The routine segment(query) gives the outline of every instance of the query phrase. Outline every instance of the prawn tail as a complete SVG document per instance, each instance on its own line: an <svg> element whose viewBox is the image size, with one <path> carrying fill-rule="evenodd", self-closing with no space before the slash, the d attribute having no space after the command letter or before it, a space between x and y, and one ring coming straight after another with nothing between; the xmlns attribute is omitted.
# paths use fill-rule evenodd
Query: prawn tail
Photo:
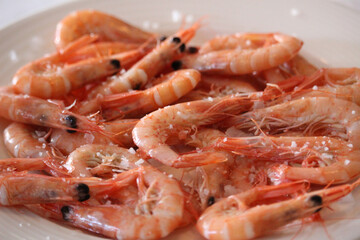
<svg viewBox="0 0 360 240"><path fill-rule="evenodd" d="M172 164L173 167L180 168L193 167L217 163L226 162L228 159L226 154L221 152L198 152L196 153L190 153L182 155L174 162Z"/></svg>

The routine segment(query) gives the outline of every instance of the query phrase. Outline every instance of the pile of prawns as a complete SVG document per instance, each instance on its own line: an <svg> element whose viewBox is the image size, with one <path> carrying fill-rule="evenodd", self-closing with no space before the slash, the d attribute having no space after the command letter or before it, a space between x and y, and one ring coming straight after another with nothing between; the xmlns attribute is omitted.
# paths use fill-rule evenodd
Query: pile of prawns
<svg viewBox="0 0 360 240"><path fill-rule="evenodd" d="M267 234L298 219L312 219L331 203L350 193L359 183L356 179L360 172L360 99L357 95L360 82L360 69L317 69L298 54L303 43L297 38L279 33L242 33L216 37L199 46L188 46L201 24L199 20L189 28L183 27L172 36L162 37L142 30L114 17L97 11L85 10L72 13L57 24L55 38L56 52L29 63L15 73L11 85L0 90L1 117L13 121L4 130L4 142L12 158L0 160L0 206L23 206L38 215L115 239L155 239L165 237L178 228L193 224L204 237L210 239L250 239Z"/></svg>

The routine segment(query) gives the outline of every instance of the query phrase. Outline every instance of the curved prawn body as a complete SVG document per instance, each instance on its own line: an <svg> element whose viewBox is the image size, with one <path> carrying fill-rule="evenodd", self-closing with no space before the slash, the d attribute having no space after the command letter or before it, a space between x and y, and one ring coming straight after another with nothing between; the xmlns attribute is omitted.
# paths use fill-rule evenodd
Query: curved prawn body
<svg viewBox="0 0 360 240"><path fill-rule="evenodd" d="M140 89L149 81L163 70L168 65L173 61L175 57L180 56L184 45L194 37L196 30L200 27L200 23L198 22L188 29L178 31L175 35L169 37L163 41L148 54L134 65L125 73L123 75L114 77L109 83L95 89L89 96L91 98L99 94L107 95L124 92L132 89L136 90Z"/></svg>
<svg viewBox="0 0 360 240"><path fill-rule="evenodd" d="M352 144L357 148L360 142L358 122L360 107L354 103L342 99L325 97L305 97L265 108L257 109L247 113L227 119L224 123L225 126L235 126L240 129L247 129L251 131L255 130L256 135L258 127L266 131L268 130L271 135L277 134L289 130L293 131L301 130L305 136L325 135L342 139ZM255 126L254 122L259 125Z"/></svg>
<svg viewBox="0 0 360 240"><path fill-rule="evenodd" d="M173 103L196 87L196 85L201 81L201 74L196 70L189 69L187 70L180 70L165 76L164 75L165 81L148 89L119 94L109 95L104 97L101 102L104 117L109 118L114 111L125 117L137 117L142 116L159 108L169 105Z"/></svg>
<svg viewBox="0 0 360 240"><path fill-rule="evenodd" d="M275 183L285 180L306 180L312 183L325 185L329 183L345 183L357 176L360 172L360 162L358 157L359 151L353 150L353 146L345 141L340 140L328 137L282 137L260 136L254 137L232 138L219 138L218 147L255 160L270 161L277 163L268 170L268 177ZM295 167L299 164L303 167Z"/></svg>
<svg viewBox="0 0 360 240"><path fill-rule="evenodd" d="M298 77L310 76L314 74L318 69L304 58L300 55L298 54L295 56L290 60L277 67L265 70L261 73L265 79L267 83L271 83L276 84L280 82L284 82L291 81L293 76L300 76Z"/></svg>
<svg viewBox="0 0 360 240"><path fill-rule="evenodd" d="M55 103L42 99L25 95L18 95L7 93L0 93L0 117L17 122L42 126L66 129L71 132L80 131L96 131L105 134L105 132L93 122L85 117L75 114L65 110Z"/></svg>
<svg viewBox="0 0 360 240"><path fill-rule="evenodd" d="M68 94L72 90L80 87L85 84L108 76L120 71L120 60L131 58L133 54L131 55L112 56L103 58L93 58L70 64L67 64L66 59L71 55L73 51L94 40L92 37L84 37L67 47L62 53L56 53L39 59L29 63L18 70L13 77L12 81L15 92L43 98L61 98Z"/></svg>
<svg viewBox="0 0 360 240"><path fill-rule="evenodd" d="M166 141L172 136L185 136L190 133L192 129L196 130L197 127L213 124L227 118L229 114L234 114L243 112L249 110L253 104L251 100L242 97L230 96L228 97L184 103L166 107L153 112L142 118L133 130L133 138L134 142L140 149L151 157L167 165L175 167L192 167L219 162L226 161L224 154L215 152L199 152L180 155L170 148Z"/></svg>
<svg viewBox="0 0 360 240"><path fill-rule="evenodd" d="M360 172L360 163L357 157L359 143L359 114L360 108L355 103L336 98L316 97L307 97L309 98L299 99L266 108L255 110L229 120L226 124L236 125L242 129L261 128L265 131L269 130L271 135L278 134L285 131L302 131L301 135L310 136L323 135L339 139L345 142L343 143L338 140L324 139L318 142L319 137L310 137L266 138L269 142L256 142L262 137L257 138L239 139L233 142L234 150L242 152L241 148L245 146L251 147L253 143L260 148L262 144L267 147L273 143L274 153L279 150L283 156L279 156L278 159L285 158L292 156L305 160L304 163L310 163L309 165L305 164L306 168L292 167L286 165L282 165L277 168L272 170L274 175L281 179L306 179L314 183L325 184L332 182L340 183L348 181L357 176ZM264 159L269 153L263 149L255 148L247 152L260 156L264 155ZM349 152L335 152L340 148L347 149ZM315 164L315 168L308 167L316 162L323 163L319 165ZM243 146L236 149L236 142ZM306 150L311 150L310 158L306 156L310 153ZM320 142L326 144L321 148ZM257 126L254 126L254 122L257 122ZM311 160L312 156L316 158Z"/></svg>
<svg viewBox="0 0 360 240"><path fill-rule="evenodd" d="M134 171L139 188L140 198L135 209L124 204L114 205L86 206L65 206L61 209L63 214L63 218L75 226L115 239L155 239L164 237L180 226L183 217L184 195L176 180L170 178L151 167L142 167Z"/></svg>
<svg viewBox="0 0 360 240"><path fill-rule="evenodd" d="M68 155L77 148L83 145L90 144L101 144L105 145L112 144L116 144L128 147L132 147L135 146L132 139L132 131L134 127L138 121L138 119L121 119L108 122L101 124L102 129L113 137L107 137L100 133L92 131L93 132L80 132L70 133L65 130L61 129L52 129L49 142L50 142L50 146L54 147L62 153Z"/></svg>
<svg viewBox="0 0 360 240"><path fill-rule="evenodd" d="M58 178L41 175L24 173L8 173L0 175L0 205L5 206L9 206L27 204L43 203L66 202L84 201L90 198L88 185L83 183L78 179Z"/></svg>
<svg viewBox="0 0 360 240"><path fill-rule="evenodd" d="M306 190L306 187L302 189L300 184L306 184L306 182L299 182L284 184L273 186L257 187L242 193L225 198L207 209L202 215L197 223L197 228L203 236L209 239L252 239L264 235L273 231L278 228L301 218L309 217L318 212L323 208L347 195L359 185L359 180L353 184L347 184L331 188L306 193L288 200L278 201L271 201L272 198L283 197L290 193L293 194L298 190Z"/></svg>
<svg viewBox="0 0 360 240"><path fill-rule="evenodd" d="M223 50L235 50L256 49L260 48L265 45L269 45L272 43L276 42L272 37L273 34L269 34L247 33L235 33L237 34L229 35L217 36L201 45L199 52L201 54L205 54L211 52Z"/></svg>
<svg viewBox="0 0 360 240"><path fill-rule="evenodd" d="M38 158L45 157L52 152L52 148L45 143L45 139L41 136L37 136L34 127L20 123L13 123L4 129L4 142L6 147L10 154L16 158ZM39 134L43 134L44 132L38 131Z"/></svg>
<svg viewBox="0 0 360 240"><path fill-rule="evenodd" d="M64 166L72 176L77 177L91 177L95 175L99 176L110 175L136 168L143 164L144 164L144 160L140 159L133 151L133 153L127 149L116 146L111 145L93 144L88 144L80 147L74 150L68 157L66 162Z"/></svg>
<svg viewBox="0 0 360 240"><path fill-rule="evenodd" d="M328 69L321 69L316 72L310 76L306 77L300 85L292 92L293 98L298 98L304 96L319 96L334 97L344 99L353 102L360 106L360 97L358 93L358 89L360 84L360 72L358 68L330 68Z"/></svg>
<svg viewBox="0 0 360 240"><path fill-rule="evenodd" d="M202 72L210 72L229 75L238 75L251 73L255 71L261 71L275 67L291 59L298 53L302 46L302 41L298 40L297 38L281 34L272 34L271 36L277 43L262 48L243 50L222 50L196 55L190 55L183 58L183 62L185 67L197 69Z"/></svg>
<svg viewBox="0 0 360 240"><path fill-rule="evenodd" d="M95 34L99 37L99 41L119 41L131 43L142 43L149 39L153 34L144 31L108 14L92 10L83 10L79 11L76 11L68 15L57 24L55 35L55 44L58 49L63 49L72 42L80 38L85 35Z"/></svg>

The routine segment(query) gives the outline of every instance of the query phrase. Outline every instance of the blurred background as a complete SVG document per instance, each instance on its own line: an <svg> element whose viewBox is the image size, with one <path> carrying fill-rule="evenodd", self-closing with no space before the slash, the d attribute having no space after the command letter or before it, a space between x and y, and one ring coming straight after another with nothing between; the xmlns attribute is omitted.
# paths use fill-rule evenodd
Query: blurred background
<svg viewBox="0 0 360 240"><path fill-rule="evenodd" d="M0 0L0 29L1 29L8 25L26 17L45 10L51 8L55 7L62 4L73 1L83 1L81 0ZM338 3L348 7L353 8L360 10L360 0L330 0L328 1L338 2ZM107 0L100 0L105 1Z"/></svg>

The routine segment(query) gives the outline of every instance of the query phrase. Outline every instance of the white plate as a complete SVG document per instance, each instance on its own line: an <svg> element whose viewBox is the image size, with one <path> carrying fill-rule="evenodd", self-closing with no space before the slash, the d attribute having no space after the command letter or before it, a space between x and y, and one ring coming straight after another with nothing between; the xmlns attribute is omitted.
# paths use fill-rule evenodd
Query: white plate
<svg viewBox="0 0 360 240"><path fill-rule="evenodd" d="M125 0L121 1L115 0L101 1L94 0L74 2L38 14L18 22L0 31L0 81L1 85L9 84L12 76L18 68L28 62L54 50L52 41L56 23L71 11L88 8L96 9L113 14L133 24L146 28L151 31L167 34L174 32L180 25L182 15L190 22L203 16L207 16L206 23L199 32L196 41L200 42L220 33L248 32L281 32L294 35L305 41L302 53L314 59L317 64L324 66L349 67L360 66L360 13L330 1L293 1L286 0L269 1L265 0L231 1L202 0L198 1L183 0L179 1L145 0ZM0 240L29 239L103 239L78 230L68 228L41 218L26 211L21 211L10 208L0 208ZM346 220L327 221L327 230L334 239L359 239L360 233L360 207L353 198L360 200L360 194L357 190L353 195L344 199L337 206L337 217ZM320 224L315 223L305 226L296 239L314 239L327 238L324 230ZM194 230L184 229L170 235L169 239L200 239L199 235ZM289 227L267 239L290 239L298 229L299 225ZM1 142L0 149L1 158L7 157L5 148ZM0 122L4 127L4 121ZM329 215L334 218L334 214Z"/></svg>

